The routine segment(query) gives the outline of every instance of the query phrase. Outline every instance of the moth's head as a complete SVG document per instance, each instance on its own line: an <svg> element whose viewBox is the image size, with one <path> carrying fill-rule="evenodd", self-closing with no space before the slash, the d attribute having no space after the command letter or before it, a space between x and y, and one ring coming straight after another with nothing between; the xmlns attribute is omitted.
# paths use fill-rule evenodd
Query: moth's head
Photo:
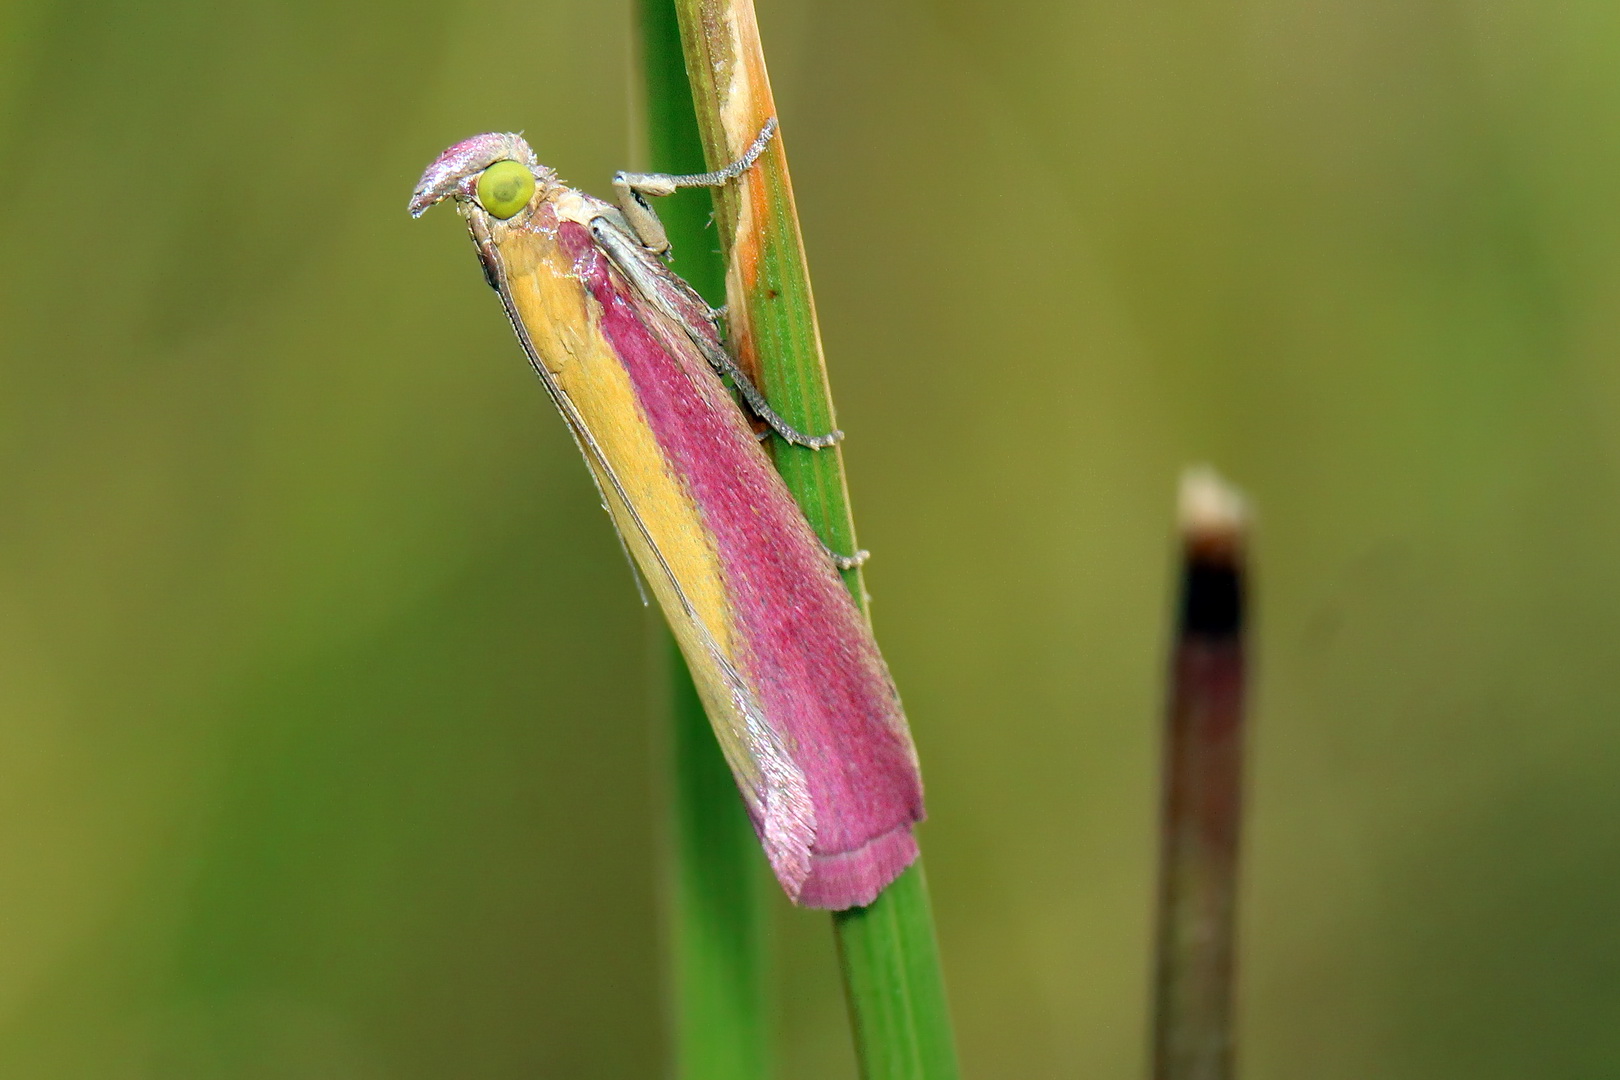
<svg viewBox="0 0 1620 1080"><path fill-rule="evenodd" d="M555 183L555 175L537 162L533 151L519 135L510 133L486 133L463 141L447 149L427 168L412 195L409 206L412 217L419 217L431 206L446 198L453 197L476 205L492 217L503 220L511 218L529 204L536 191Z"/></svg>

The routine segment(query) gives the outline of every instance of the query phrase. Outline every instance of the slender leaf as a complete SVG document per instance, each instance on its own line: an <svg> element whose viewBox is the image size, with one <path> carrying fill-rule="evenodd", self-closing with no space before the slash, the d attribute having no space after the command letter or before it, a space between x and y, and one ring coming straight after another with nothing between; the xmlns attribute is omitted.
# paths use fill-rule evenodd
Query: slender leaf
<svg viewBox="0 0 1620 1080"><path fill-rule="evenodd" d="M666 656L669 703L672 837L668 928L673 1001L674 1075L678 1080L761 1080L769 1075L768 890L773 888L755 835L682 657L666 630L658 633ZM674 9L667 0L639 0L649 168L687 174L705 169ZM702 190L677 194L660 206L660 215L672 243L676 270L713 303L723 294L724 266L709 220L713 205Z"/></svg>
<svg viewBox="0 0 1620 1080"><path fill-rule="evenodd" d="M744 181L716 193L718 239L728 257L726 291L731 340L740 363L754 375L774 407L798 429L816 434L836 428L783 139L780 134ZM834 918L859 1064L865 1080L954 1080L958 1070L926 883L920 860L866 908L837 913ZM775 111L751 0L675 0L694 100L708 165L715 169L739 157ZM777 467L821 538L834 551L853 553L857 548L839 449L815 451L774 441ZM859 570L849 570L845 581L864 610L865 594Z"/></svg>

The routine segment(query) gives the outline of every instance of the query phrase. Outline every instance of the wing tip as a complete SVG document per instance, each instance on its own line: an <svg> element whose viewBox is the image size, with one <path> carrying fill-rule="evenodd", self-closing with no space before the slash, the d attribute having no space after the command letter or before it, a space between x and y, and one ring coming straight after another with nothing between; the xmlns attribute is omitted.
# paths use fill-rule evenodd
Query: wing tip
<svg viewBox="0 0 1620 1080"><path fill-rule="evenodd" d="M878 836L855 850L827 855L811 854L809 871L796 890L789 888L789 895L798 906L817 909L839 910L870 905L884 889L918 858L919 849L909 822Z"/></svg>

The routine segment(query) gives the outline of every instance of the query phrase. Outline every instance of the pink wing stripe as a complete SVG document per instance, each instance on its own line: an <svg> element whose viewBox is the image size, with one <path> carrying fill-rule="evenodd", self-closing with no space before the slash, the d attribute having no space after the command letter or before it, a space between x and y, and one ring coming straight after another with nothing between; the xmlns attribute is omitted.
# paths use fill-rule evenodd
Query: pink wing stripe
<svg viewBox="0 0 1620 1080"><path fill-rule="evenodd" d="M638 300L594 244L585 226L564 222L559 235L587 286L602 304L604 332L625 365L655 436L692 497L713 537L726 578L741 666L767 716L807 779L816 826L809 876L801 881L783 865L775 866L786 890L802 905L835 909L866 904L917 856L911 825L924 817L920 782L896 692L867 625L740 411L695 347L667 346L641 319Z"/></svg>

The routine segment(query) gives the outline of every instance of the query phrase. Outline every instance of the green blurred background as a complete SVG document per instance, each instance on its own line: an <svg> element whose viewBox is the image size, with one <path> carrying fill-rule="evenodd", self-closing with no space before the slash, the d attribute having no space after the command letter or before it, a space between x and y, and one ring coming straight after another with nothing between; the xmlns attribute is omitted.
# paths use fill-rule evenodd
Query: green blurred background
<svg viewBox="0 0 1620 1080"><path fill-rule="evenodd" d="M1615 647L1620 638L1620 9L1609 0L1271 0L1012 4L1004 0L758 0L815 279L879 633L911 712L932 800L924 838L966 1074L981 1078L1142 1076L1157 760L1174 480L1183 463L1209 459L1252 492L1260 514L1260 650L1241 989L1248 1078L1588 1077L1620 1074L1620 758ZM411 223L404 201L420 169L450 142L486 129L524 129L545 162L595 192L633 156L628 5L594 0L349 7L324 3L11 3L0 18L0 750L0 1076L30 1080L656 1077L668 1024L660 998L656 639L574 448L524 363L452 212ZM783 1080L853 1075L826 918L780 905Z"/></svg>

